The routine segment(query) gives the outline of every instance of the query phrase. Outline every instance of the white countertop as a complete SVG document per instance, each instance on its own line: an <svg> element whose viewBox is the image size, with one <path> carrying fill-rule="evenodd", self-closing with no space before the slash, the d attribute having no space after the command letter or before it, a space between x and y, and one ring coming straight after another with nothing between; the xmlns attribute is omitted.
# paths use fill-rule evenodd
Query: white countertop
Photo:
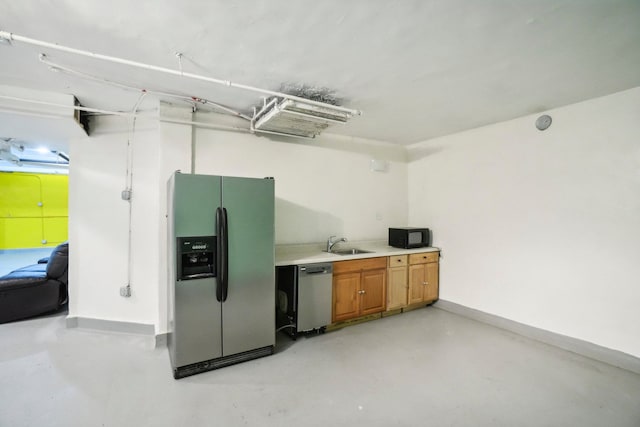
<svg viewBox="0 0 640 427"><path fill-rule="evenodd" d="M341 255L324 252L326 249L325 243L286 245L276 245L275 252L275 256L276 266L308 264L312 263L329 262L378 257L427 252L440 251L440 248L434 247L424 247L412 249L404 249L388 246L386 239L381 241L369 241L338 243L334 248L337 250L355 248L370 251L369 253L350 255Z"/></svg>

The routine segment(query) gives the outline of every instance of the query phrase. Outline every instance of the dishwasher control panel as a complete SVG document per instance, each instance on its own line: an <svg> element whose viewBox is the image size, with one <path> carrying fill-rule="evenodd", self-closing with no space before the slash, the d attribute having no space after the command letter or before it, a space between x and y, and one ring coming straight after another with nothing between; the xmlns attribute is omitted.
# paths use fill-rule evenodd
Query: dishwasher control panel
<svg viewBox="0 0 640 427"><path fill-rule="evenodd" d="M332 263L322 263L320 264L315 264L303 265L299 266L299 271L304 274L332 274Z"/></svg>

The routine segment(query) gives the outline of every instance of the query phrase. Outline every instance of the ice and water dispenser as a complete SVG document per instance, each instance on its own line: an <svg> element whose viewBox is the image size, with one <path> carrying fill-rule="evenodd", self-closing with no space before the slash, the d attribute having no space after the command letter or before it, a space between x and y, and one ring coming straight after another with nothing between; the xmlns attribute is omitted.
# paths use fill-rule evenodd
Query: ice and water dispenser
<svg viewBox="0 0 640 427"><path fill-rule="evenodd" d="M216 277L216 236L201 236L197 237L177 237L177 280L188 280L212 277Z"/></svg>

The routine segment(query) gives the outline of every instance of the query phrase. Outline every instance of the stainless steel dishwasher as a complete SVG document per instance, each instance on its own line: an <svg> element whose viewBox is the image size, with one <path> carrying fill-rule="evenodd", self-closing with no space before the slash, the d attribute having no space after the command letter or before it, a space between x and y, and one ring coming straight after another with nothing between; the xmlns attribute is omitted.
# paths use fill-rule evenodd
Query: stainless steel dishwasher
<svg viewBox="0 0 640 427"><path fill-rule="evenodd" d="M297 332L305 332L315 330L318 332L324 332L325 326L331 324L332 302L332 263L315 263L315 264L298 265L297 302Z"/></svg>

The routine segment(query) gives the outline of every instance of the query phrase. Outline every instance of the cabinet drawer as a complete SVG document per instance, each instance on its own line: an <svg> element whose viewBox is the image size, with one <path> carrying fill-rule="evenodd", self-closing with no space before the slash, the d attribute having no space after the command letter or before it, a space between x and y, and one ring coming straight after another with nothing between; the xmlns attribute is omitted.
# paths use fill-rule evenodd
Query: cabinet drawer
<svg viewBox="0 0 640 427"><path fill-rule="evenodd" d="M388 267L390 268L395 267L406 266L407 264L408 256L406 255L400 255L396 256L392 256L388 257Z"/></svg>
<svg viewBox="0 0 640 427"><path fill-rule="evenodd" d="M355 260L343 261L338 261L333 263L333 275L346 272L379 269L381 268L386 269L387 265L387 257L377 257L375 258L367 258Z"/></svg>
<svg viewBox="0 0 640 427"><path fill-rule="evenodd" d="M420 264L434 262L438 262L439 256L439 252L427 252L425 253L418 253L409 255L409 264Z"/></svg>

